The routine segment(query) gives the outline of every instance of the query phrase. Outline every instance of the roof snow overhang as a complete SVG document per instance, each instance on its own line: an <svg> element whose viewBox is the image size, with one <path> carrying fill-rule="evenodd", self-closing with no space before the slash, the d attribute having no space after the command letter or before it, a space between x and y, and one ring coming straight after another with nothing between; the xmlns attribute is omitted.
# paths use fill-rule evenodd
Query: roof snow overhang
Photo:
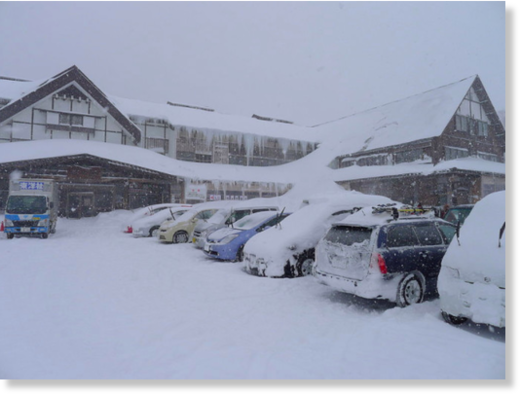
<svg viewBox="0 0 520 396"><path fill-rule="evenodd" d="M135 143L141 142L141 132L139 128L111 102L103 92L76 66L73 66L39 85L35 90L13 101L0 109L0 123L5 121L44 98L50 95L73 82L77 84L83 89L119 123L134 139Z"/></svg>

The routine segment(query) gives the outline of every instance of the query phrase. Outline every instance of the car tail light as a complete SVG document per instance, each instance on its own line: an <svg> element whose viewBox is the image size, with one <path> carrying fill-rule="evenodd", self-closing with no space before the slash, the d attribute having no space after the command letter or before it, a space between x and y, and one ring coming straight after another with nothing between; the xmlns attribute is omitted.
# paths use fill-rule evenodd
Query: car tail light
<svg viewBox="0 0 520 396"><path fill-rule="evenodd" d="M381 254L377 253L373 253L371 259L370 267L374 267L377 265L380 271L383 275L387 274L388 270L384 259Z"/></svg>
<svg viewBox="0 0 520 396"><path fill-rule="evenodd" d="M127 233L133 233L133 228L130 226L128 226L126 232Z"/></svg>

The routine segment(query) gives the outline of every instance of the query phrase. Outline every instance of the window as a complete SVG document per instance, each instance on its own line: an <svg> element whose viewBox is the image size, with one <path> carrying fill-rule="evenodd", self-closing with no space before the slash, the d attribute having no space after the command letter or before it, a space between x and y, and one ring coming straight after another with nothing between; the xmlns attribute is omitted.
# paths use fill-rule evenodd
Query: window
<svg viewBox="0 0 520 396"><path fill-rule="evenodd" d="M367 244L370 240L373 229L361 227L345 226L338 226L330 229L324 239L332 243L345 244L343 245L351 246L355 244Z"/></svg>
<svg viewBox="0 0 520 396"><path fill-rule="evenodd" d="M423 158L423 150L421 149L412 149L414 150L409 150L395 153L395 163L397 163L412 162Z"/></svg>
<svg viewBox="0 0 520 396"><path fill-rule="evenodd" d="M386 155L376 155L368 157L364 157L357 159L356 164L359 166L370 166L387 165L388 163L388 156Z"/></svg>
<svg viewBox="0 0 520 396"><path fill-rule="evenodd" d="M420 225L415 225L414 227L418 238L421 245L426 246L439 245L443 245L443 240L437 229L434 224L422 224Z"/></svg>
<svg viewBox="0 0 520 396"><path fill-rule="evenodd" d="M494 154L477 151L477 157L480 158L484 159L489 161L498 162L498 156Z"/></svg>
<svg viewBox="0 0 520 396"><path fill-rule="evenodd" d="M456 232L456 228L452 226L443 224L439 224L439 228L445 240L445 244L449 244L453 238Z"/></svg>
<svg viewBox="0 0 520 396"><path fill-rule="evenodd" d="M461 131L468 132L473 135L484 136L488 136L488 123L485 121L479 120L469 117L460 115L456 115L455 122L456 120L456 130Z"/></svg>
<svg viewBox="0 0 520 396"><path fill-rule="evenodd" d="M60 113L59 116L59 124L74 125L83 125L83 117L82 115L70 114Z"/></svg>
<svg viewBox="0 0 520 396"><path fill-rule="evenodd" d="M387 244L386 242L388 248L394 247L398 247L413 246L418 245L418 241L416 236L411 226L407 225L398 226L390 227L388 231Z"/></svg>
<svg viewBox="0 0 520 396"><path fill-rule="evenodd" d="M469 121L468 117L463 116L459 115L456 115L456 129L459 131L463 131L468 132L470 131L469 126Z"/></svg>
<svg viewBox="0 0 520 396"><path fill-rule="evenodd" d="M458 158L463 158L468 157L469 154L467 149L461 148L450 147L446 146L445 149L445 158L446 160L450 160Z"/></svg>

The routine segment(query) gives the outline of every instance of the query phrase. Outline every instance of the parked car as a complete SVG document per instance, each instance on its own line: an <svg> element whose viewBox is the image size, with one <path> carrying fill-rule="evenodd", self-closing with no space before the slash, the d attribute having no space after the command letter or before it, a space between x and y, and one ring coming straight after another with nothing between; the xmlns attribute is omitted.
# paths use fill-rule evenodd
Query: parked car
<svg viewBox="0 0 520 396"><path fill-rule="evenodd" d="M279 207L272 205L255 205L249 201L245 202L236 202L228 207L219 209L207 222L199 222L195 228L193 234L193 243L196 248L202 249L206 242L206 237L217 230L224 227L229 226L238 220L250 214L265 211L278 211Z"/></svg>
<svg viewBox="0 0 520 396"><path fill-rule="evenodd" d="M465 205L459 205L448 209L443 218L443 219L456 225L460 221L460 225L464 224L465 220L471 212L474 206L473 204L467 204Z"/></svg>
<svg viewBox="0 0 520 396"><path fill-rule="evenodd" d="M177 219L189 209L188 207L184 208L172 207L168 207L170 208L163 209L149 216L146 216L138 220L134 221L132 228L132 235L135 237L157 237L160 227L163 222Z"/></svg>
<svg viewBox="0 0 520 396"><path fill-rule="evenodd" d="M187 243L191 241L193 231L196 225L199 220L207 220L212 217L215 212L226 203L220 202L206 202L208 203L197 204L176 219L163 222L159 229L158 236L159 242L174 243Z"/></svg>
<svg viewBox="0 0 520 396"><path fill-rule="evenodd" d="M476 323L483 323L498 327L505 327L506 316L505 305L506 294L505 273L506 269L505 206L506 201L505 190L488 195L476 204L460 231L459 238L452 241L442 261L442 267L439 275L438 284L441 312L446 322L456 325L464 322L468 319Z"/></svg>
<svg viewBox="0 0 520 396"><path fill-rule="evenodd" d="M318 245L316 255L315 275L321 283L327 284L337 290L365 298L389 300L403 306L422 302L425 295L437 295L436 285L442 259L451 240L455 233L455 225L412 209L387 206L384 210L380 207L362 209L348 217L342 222L334 224Z"/></svg>
<svg viewBox="0 0 520 396"><path fill-rule="evenodd" d="M151 205L134 210L132 215L127 218L123 226L123 232L133 234L133 223L138 220L148 216L151 216L160 211L167 208L189 208L193 206L191 205L184 204L164 203L159 204Z"/></svg>
<svg viewBox="0 0 520 396"><path fill-rule="evenodd" d="M392 200L379 196L367 195L349 191L326 198L316 198L303 201L302 207L285 220L282 227L273 228L255 236L249 240L244 249L244 258L245 268L248 273L259 276L278 277L293 277L310 275L315 259L315 248L320 239L324 236L332 224L342 220L359 208L380 202L390 203Z"/></svg>
<svg viewBox="0 0 520 396"><path fill-rule="evenodd" d="M257 234L277 225L289 215L289 213L266 211L262 211L244 217L234 223L232 227L228 228L222 228L209 235L203 250L207 256L221 260L232 261L243 261L243 249L248 240Z"/></svg>

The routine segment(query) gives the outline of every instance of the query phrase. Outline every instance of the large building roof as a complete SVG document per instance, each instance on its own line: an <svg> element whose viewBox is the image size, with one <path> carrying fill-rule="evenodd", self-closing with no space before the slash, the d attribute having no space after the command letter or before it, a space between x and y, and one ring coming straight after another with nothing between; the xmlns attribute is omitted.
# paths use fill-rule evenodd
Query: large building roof
<svg viewBox="0 0 520 396"><path fill-rule="evenodd" d="M463 80L415 95L358 113L343 117L339 119L321 124L315 127L320 130L320 135L325 136L327 141L333 142L338 155L373 150L385 147L398 145L414 141L440 136L451 119L478 75L463 79Z"/></svg>

